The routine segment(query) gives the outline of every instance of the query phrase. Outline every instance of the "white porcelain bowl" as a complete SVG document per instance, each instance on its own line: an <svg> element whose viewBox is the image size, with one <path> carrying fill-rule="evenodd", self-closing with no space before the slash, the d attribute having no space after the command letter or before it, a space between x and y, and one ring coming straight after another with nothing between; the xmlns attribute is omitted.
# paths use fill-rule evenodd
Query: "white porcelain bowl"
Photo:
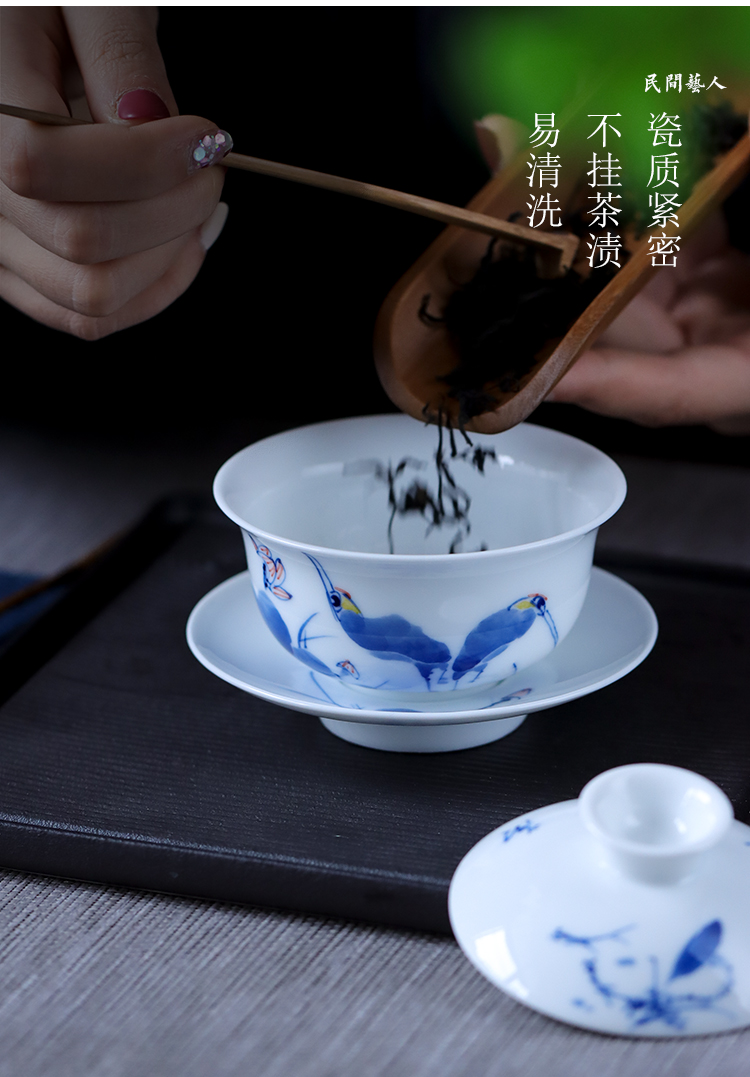
<svg viewBox="0 0 750 1077"><path fill-rule="evenodd" d="M567 635L581 611L588 587L597 527L618 510L627 489L621 470L600 451L572 437L526 423L497 436L472 436L473 449L460 442L453 460L445 437L447 462L459 494L444 481L444 504L468 494L469 533L463 520L437 528L417 512L394 513L389 495L402 505L415 480L429 488L436 500L438 483L434 459L439 431L401 414L340 420L292 430L246 447L225 463L216 476L214 494L219 508L242 529L253 588L263 620L277 642L318 676L340 679L359 692L364 702L388 695L401 707L429 692L455 692L467 697L542 659ZM492 451L481 473L468 459L477 447ZM387 475L406 462L389 487Z"/></svg>

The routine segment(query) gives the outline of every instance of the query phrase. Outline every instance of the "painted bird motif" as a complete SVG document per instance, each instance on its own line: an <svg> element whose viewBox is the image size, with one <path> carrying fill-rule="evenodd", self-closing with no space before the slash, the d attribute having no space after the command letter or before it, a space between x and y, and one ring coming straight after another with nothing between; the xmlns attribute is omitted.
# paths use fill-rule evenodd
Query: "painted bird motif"
<svg viewBox="0 0 750 1077"><path fill-rule="evenodd" d="M555 644L558 640L558 631L546 604L546 597L540 594L531 594L513 602L508 607L485 618L468 634L460 651L453 663L452 676L456 682L472 670L477 678L492 659L507 649L510 644L527 633L538 616L542 617L549 628Z"/></svg>
<svg viewBox="0 0 750 1077"><path fill-rule="evenodd" d="M365 616L348 591L334 586L322 566L315 558L307 555L314 565L324 585L330 607L344 631L352 641L378 658L412 663L430 687L430 677L437 668L445 673L451 658L451 652L445 644L432 638L400 615L394 614L374 618Z"/></svg>

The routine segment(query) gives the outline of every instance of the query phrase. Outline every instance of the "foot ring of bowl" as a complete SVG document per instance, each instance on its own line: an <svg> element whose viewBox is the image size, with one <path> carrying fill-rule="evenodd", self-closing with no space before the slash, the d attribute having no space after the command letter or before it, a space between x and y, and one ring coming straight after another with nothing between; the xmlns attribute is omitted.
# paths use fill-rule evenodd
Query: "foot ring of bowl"
<svg viewBox="0 0 750 1077"><path fill-rule="evenodd" d="M419 753L456 751L477 747L505 737L519 727L526 715L517 715L511 717L493 720L426 726L344 721L322 717L320 721L328 731L341 738L357 745L386 751Z"/></svg>

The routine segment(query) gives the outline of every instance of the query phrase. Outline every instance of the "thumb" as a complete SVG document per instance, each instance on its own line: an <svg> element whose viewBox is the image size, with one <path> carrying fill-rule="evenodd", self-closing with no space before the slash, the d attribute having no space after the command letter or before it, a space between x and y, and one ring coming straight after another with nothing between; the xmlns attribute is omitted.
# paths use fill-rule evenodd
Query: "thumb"
<svg viewBox="0 0 750 1077"><path fill-rule="evenodd" d="M473 123L479 148L493 175L497 174L515 156L523 142L528 138L529 129L519 122L499 114L490 114Z"/></svg>
<svg viewBox="0 0 750 1077"><path fill-rule="evenodd" d="M62 7L62 11L69 37L83 81L87 100L94 121L131 124L178 115L178 109L170 87L156 35L157 9L143 7Z"/></svg>

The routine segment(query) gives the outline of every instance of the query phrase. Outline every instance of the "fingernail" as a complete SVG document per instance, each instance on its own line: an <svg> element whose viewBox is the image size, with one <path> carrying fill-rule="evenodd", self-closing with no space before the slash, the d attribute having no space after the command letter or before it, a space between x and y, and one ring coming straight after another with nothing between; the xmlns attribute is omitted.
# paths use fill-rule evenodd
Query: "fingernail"
<svg viewBox="0 0 750 1077"><path fill-rule="evenodd" d="M229 206L225 203L219 202L213 213L203 224L200 229L199 236L199 240L204 249L208 251L213 244L218 238L222 231L227 218Z"/></svg>
<svg viewBox="0 0 750 1077"><path fill-rule="evenodd" d="M484 159L493 175L499 170L501 162L501 154L498 140L496 134L482 121L474 121L474 129L480 151Z"/></svg>
<svg viewBox="0 0 750 1077"><path fill-rule="evenodd" d="M219 130L213 134L205 136L198 141L191 153L191 160L190 165L191 171L207 167L220 161L232 149L233 143L231 136L225 131Z"/></svg>
<svg viewBox="0 0 750 1077"><path fill-rule="evenodd" d="M139 89L125 93L119 100L117 111L118 118L125 120L152 120L169 117L169 110L158 94L150 90Z"/></svg>

